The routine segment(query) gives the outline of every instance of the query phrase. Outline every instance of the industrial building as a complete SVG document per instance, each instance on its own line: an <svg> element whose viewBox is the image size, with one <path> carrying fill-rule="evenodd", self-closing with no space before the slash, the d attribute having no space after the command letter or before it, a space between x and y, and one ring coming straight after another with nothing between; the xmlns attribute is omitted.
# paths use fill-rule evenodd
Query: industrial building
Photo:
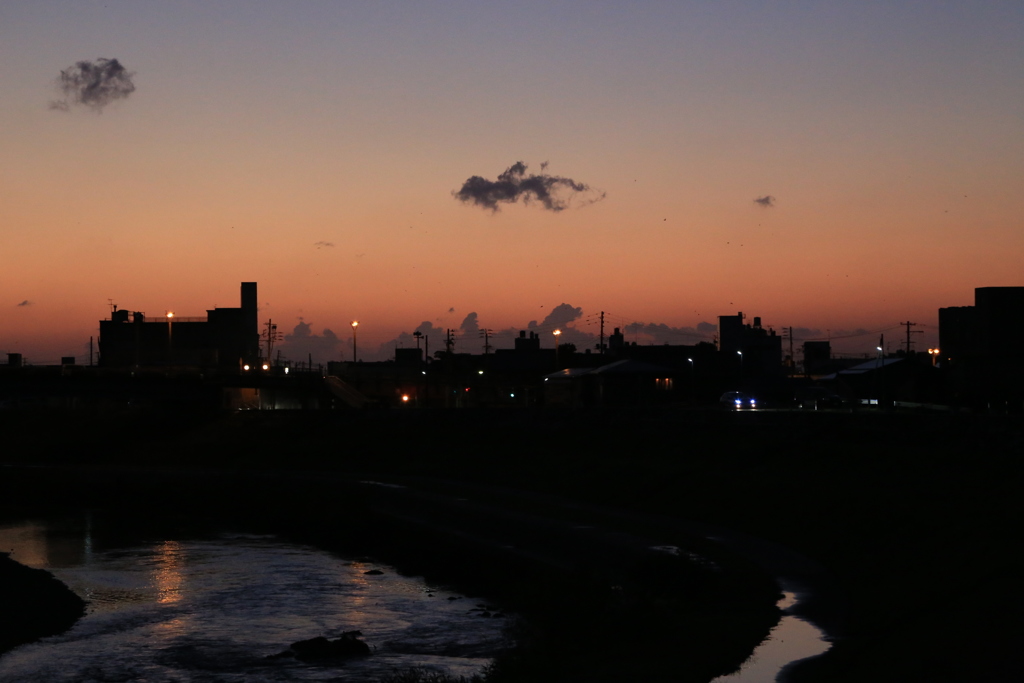
<svg viewBox="0 0 1024 683"><path fill-rule="evenodd" d="M160 366L214 368L225 370L239 370L247 364L256 365L260 355L260 341L258 325L257 282L242 282L240 308L211 308L205 317L179 317L172 313L152 317L138 311L119 310L114 306L109 319L100 321L99 366L115 368Z"/></svg>

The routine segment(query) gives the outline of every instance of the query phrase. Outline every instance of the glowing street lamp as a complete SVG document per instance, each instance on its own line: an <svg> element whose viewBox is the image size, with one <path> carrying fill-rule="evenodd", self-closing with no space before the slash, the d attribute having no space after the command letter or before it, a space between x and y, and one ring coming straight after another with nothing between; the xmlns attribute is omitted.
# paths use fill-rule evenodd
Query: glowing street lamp
<svg viewBox="0 0 1024 683"><path fill-rule="evenodd" d="M353 329L353 362L357 362L357 328L360 322L356 321L352 321L351 325Z"/></svg>
<svg viewBox="0 0 1024 683"><path fill-rule="evenodd" d="M690 385L690 393L692 398L695 392L695 369L694 362L693 358L687 358L691 368Z"/></svg>
<svg viewBox="0 0 1024 683"><path fill-rule="evenodd" d="M172 350L172 321L174 314L172 311L168 311L166 314L168 325L168 359L169 363Z"/></svg>
<svg viewBox="0 0 1024 683"><path fill-rule="evenodd" d="M560 365L559 360L559 338L562 333L561 329L556 329L552 332L555 338L556 362L556 366Z"/></svg>

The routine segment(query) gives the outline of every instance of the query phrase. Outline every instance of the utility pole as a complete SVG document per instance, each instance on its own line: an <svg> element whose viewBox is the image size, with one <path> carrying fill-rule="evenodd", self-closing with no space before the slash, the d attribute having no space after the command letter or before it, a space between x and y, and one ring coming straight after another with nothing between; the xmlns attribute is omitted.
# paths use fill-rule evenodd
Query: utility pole
<svg viewBox="0 0 1024 683"><path fill-rule="evenodd" d="M480 330L479 335L485 340L484 347L484 354L488 355L491 348L492 348L489 342L489 336L492 330L485 328L486 329Z"/></svg>
<svg viewBox="0 0 1024 683"><path fill-rule="evenodd" d="M452 352L455 342L453 338L451 329L446 329L446 341L445 339L446 352L450 354Z"/></svg>
<svg viewBox="0 0 1024 683"><path fill-rule="evenodd" d="M916 333L924 333L920 330L911 330L912 325L917 327L918 323L906 321L899 324L906 327L906 339L905 343L906 347L906 355L909 356L911 351L911 347L912 343L911 334Z"/></svg>
<svg viewBox="0 0 1024 683"><path fill-rule="evenodd" d="M793 353L793 348L792 327L783 327L784 337L789 339L789 374L794 374L795 364L795 359Z"/></svg>
<svg viewBox="0 0 1024 683"><path fill-rule="evenodd" d="M605 347L604 340L604 311L601 311L600 316L600 336L599 353L603 356Z"/></svg>
<svg viewBox="0 0 1024 683"><path fill-rule="evenodd" d="M266 358L269 360L272 356L273 347L275 342L281 339L277 330L277 325L272 323L272 319L268 319L267 323L265 323L266 330L263 332L262 336L266 343L267 349Z"/></svg>
<svg viewBox="0 0 1024 683"><path fill-rule="evenodd" d="M90 359L89 363L90 367L93 366L93 336L90 336Z"/></svg>

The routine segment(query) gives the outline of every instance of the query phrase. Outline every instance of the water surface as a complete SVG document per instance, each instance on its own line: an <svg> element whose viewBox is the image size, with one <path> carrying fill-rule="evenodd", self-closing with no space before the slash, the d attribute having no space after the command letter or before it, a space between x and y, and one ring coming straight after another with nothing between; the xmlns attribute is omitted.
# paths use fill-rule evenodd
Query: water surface
<svg viewBox="0 0 1024 683"><path fill-rule="evenodd" d="M181 538L99 549L97 536L86 521L80 534L57 534L53 525L41 521L0 526L0 546L23 564L48 569L89 603L88 613L68 633L17 648L0 658L0 681L272 681L373 680L397 668L426 667L466 676L480 671L505 643L503 632L506 620L483 602L426 584L422 579L399 575L393 567L362 560L348 560L315 548L291 543L272 536L224 533L208 538ZM374 651L371 656L333 664L303 663L293 659L265 659L295 641L320 636L333 637L357 629Z"/></svg>
<svg viewBox="0 0 1024 683"><path fill-rule="evenodd" d="M822 654L832 646L824 639L822 631L808 621L787 612L772 630L767 638L760 644L737 672L716 678L712 683L772 683L784 679L779 676L785 667L803 659ZM787 610L797 603L797 594L786 591L783 598L778 604L779 609Z"/></svg>

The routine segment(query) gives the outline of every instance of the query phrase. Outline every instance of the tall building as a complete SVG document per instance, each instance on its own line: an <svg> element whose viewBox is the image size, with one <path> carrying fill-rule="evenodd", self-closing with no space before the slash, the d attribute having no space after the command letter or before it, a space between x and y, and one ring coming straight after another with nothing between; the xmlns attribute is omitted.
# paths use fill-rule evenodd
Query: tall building
<svg viewBox="0 0 1024 683"><path fill-rule="evenodd" d="M1024 412L1021 388L1024 383L1024 359L1020 347L1024 334L1024 287L985 287L975 289L975 306L939 308L940 360L944 370L950 399L956 403L973 405L977 408L995 412Z"/></svg>
<svg viewBox="0 0 1024 683"><path fill-rule="evenodd" d="M1020 344L1024 337L1024 287L984 287L975 289L975 306L939 308L940 356L954 365L969 358L1012 359L1020 357Z"/></svg>
<svg viewBox="0 0 1024 683"><path fill-rule="evenodd" d="M753 317L753 324L744 324L744 313L740 312L734 316L719 316L719 349L725 358L731 359L735 355L737 365L746 374L772 374L780 371L782 362L782 338L771 328L766 329L762 327L760 317Z"/></svg>
<svg viewBox="0 0 1024 683"><path fill-rule="evenodd" d="M172 315L148 317L143 312L113 309L110 319L100 321L99 365L109 367L181 366L236 369L246 364L254 365L259 359L259 346L257 282L242 282L239 308L209 308L206 317L184 317Z"/></svg>

